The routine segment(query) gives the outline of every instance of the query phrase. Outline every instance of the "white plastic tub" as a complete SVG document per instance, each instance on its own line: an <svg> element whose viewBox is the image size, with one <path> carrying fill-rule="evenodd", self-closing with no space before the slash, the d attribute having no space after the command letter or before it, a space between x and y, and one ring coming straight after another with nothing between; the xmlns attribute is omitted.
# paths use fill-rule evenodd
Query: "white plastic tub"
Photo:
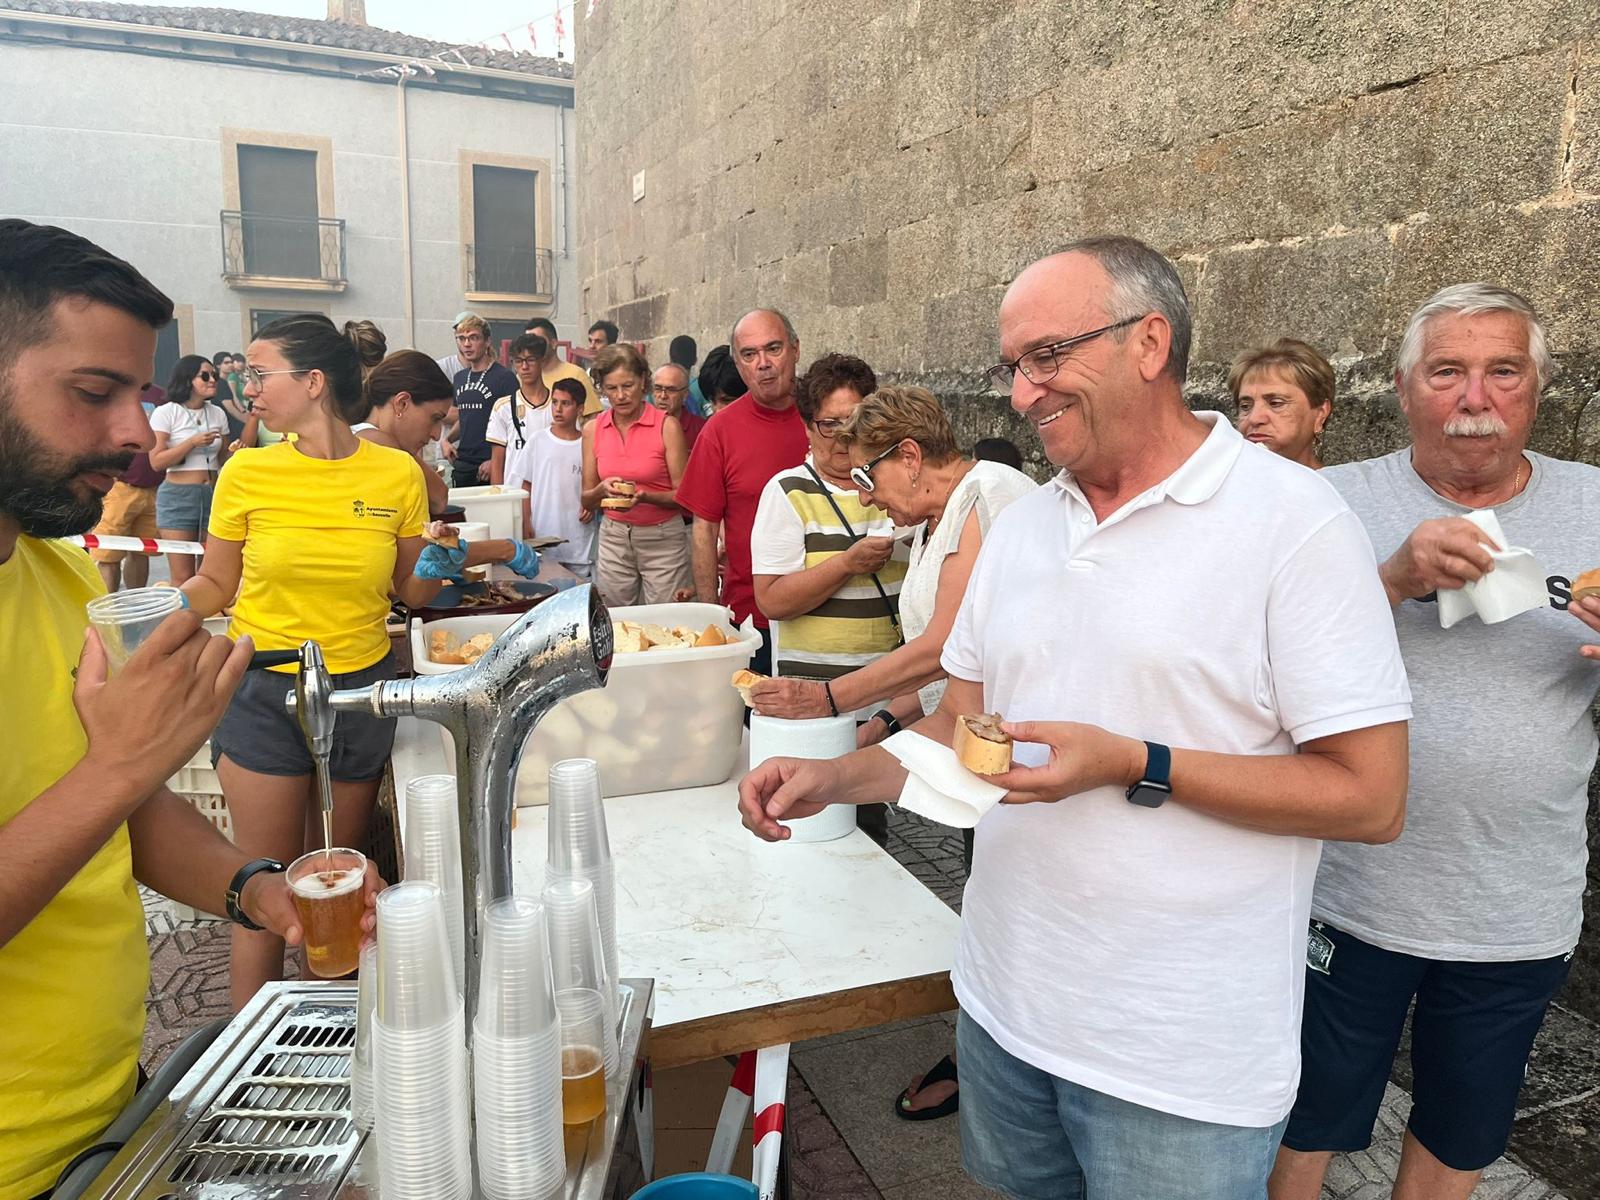
<svg viewBox="0 0 1600 1200"><path fill-rule="evenodd" d="M470 487L451 488L448 493L450 505L463 508L466 522L484 522L489 526L488 538L521 540L523 536L522 505L524 493L520 489L512 490L494 484Z"/></svg>
<svg viewBox="0 0 1600 1200"><path fill-rule="evenodd" d="M730 677L748 665L760 646L760 636L749 623L736 630L724 605L686 603L613 608L610 619L701 629L715 622L734 640L722 646L614 655L606 688L580 694L555 707L535 729L524 750L516 791L519 806L545 804L547 772L552 763L568 757L591 757L599 763L603 795L614 796L723 783L732 773L741 750L744 704ZM445 628L464 640L480 632L501 633L517 619L513 614L452 617L412 624L413 663L417 674L436 674L462 668L429 661L427 650L430 632Z"/></svg>

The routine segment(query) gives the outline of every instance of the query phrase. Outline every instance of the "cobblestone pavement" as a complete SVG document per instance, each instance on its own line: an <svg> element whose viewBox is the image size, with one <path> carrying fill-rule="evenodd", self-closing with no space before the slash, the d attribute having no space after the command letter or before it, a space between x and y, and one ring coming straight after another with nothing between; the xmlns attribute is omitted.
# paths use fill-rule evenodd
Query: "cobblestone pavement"
<svg viewBox="0 0 1600 1200"><path fill-rule="evenodd" d="M788 1092L790 1162L794 1195L801 1200L964 1200L995 1195L968 1182L959 1171L955 1120L910 1124L898 1121L890 1110L893 1092L918 1070L926 1069L953 1041L950 1020L935 1016L880 1031L867 1031L795 1045ZM227 924L180 920L167 902L146 894L147 926L152 952L152 988L145 1044L147 1068L152 1068L190 1029L227 1012ZM892 808L888 852L958 912L965 878L960 833ZM1371 1149L1335 1159L1323 1200L1387 1200L1396 1167L1410 1097L1401 1088L1390 1085ZM1586 1165L1576 1168L1580 1185L1561 1192L1514 1161L1505 1158L1489 1170L1474 1200L1600 1200L1600 1184ZM1600 1115L1600 1086L1589 1095L1570 1079L1554 1098L1538 1099L1518 1117L1521 1137L1524 1117L1547 1119L1545 1140L1583 1145L1595 1141L1585 1115ZM1598 1059L1592 1025L1574 1029L1571 1014L1556 1013L1547 1025L1553 1043L1543 1053L1569 1061L1568 1041ZM1528 1092L1544 1095L1531 1078Z"/></svg>

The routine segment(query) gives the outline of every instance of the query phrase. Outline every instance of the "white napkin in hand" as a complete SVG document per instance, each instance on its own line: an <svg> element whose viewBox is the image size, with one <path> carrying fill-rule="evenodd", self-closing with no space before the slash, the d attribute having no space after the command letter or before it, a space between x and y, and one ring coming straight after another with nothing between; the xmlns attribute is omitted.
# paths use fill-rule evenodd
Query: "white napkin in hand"
<svg viewBox="0 0 1600 1200"><path fill-rule="evenodd" d="M1440 623L1446 630L1475 612L1485 624L1495 624L1548 603L1546 572L1528 549L1508 545L1508 541L1492 509L1470 511L1465 516L1491 537L1503 549L1489 550L1495 567L1482 578L1459 589L1440 589L1437 594Z"/></svg>
<svg viewBox="0 0 1600 1200"><path fill-rule="evenodd" d="M901 807L937 822L959 828L972 828L1005 795L1005 791L964 767L951 748L910 730L904 730L883 741L882 746L899 760L910 773L898 800Z"/></svg>

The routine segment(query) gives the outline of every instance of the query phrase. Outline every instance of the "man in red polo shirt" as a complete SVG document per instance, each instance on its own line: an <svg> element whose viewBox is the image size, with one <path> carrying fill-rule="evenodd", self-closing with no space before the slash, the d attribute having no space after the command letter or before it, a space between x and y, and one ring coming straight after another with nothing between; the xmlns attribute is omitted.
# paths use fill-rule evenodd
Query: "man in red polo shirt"
<svg viewBox="0 0 1600 1200"><path fill-rule="evenodd" d="M771 673L770 642L766 619L755 604L751 565L751 532L761 492L773 475L803 462L810 442L794 401L799 340L789 319L775 309L757 309L745 314L734 326L730 343L740 375L750 391L711 418L697 439L676 496L679 504L694 515L693 568L696 596L702 602L718 602L718 526L722 525L727 559L720 600L732 610L736 623L752 615L764 641L752 668L763 674Z"/></svg>

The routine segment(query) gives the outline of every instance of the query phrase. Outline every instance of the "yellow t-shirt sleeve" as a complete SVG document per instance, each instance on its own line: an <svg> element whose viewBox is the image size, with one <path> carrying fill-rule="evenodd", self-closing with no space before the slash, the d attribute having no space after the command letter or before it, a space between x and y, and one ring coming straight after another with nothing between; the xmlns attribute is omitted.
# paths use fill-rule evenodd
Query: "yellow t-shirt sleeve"
<svg viewBox="0 0 1600 1200"><path fill-rule="evenodd" d="M429 520L429 512L426 488L421 465L413 459L402 518L398 536L404 538L420 536Z"/></svg>
<svg viewBox="0 0 1600 1200"><path fill-rule="evenodd" d="M214 489L209 524L209 533L227 541L245 541L248 529L248 490L241 482L241 465L248 460L231 457L223 466Z"/></svg>

